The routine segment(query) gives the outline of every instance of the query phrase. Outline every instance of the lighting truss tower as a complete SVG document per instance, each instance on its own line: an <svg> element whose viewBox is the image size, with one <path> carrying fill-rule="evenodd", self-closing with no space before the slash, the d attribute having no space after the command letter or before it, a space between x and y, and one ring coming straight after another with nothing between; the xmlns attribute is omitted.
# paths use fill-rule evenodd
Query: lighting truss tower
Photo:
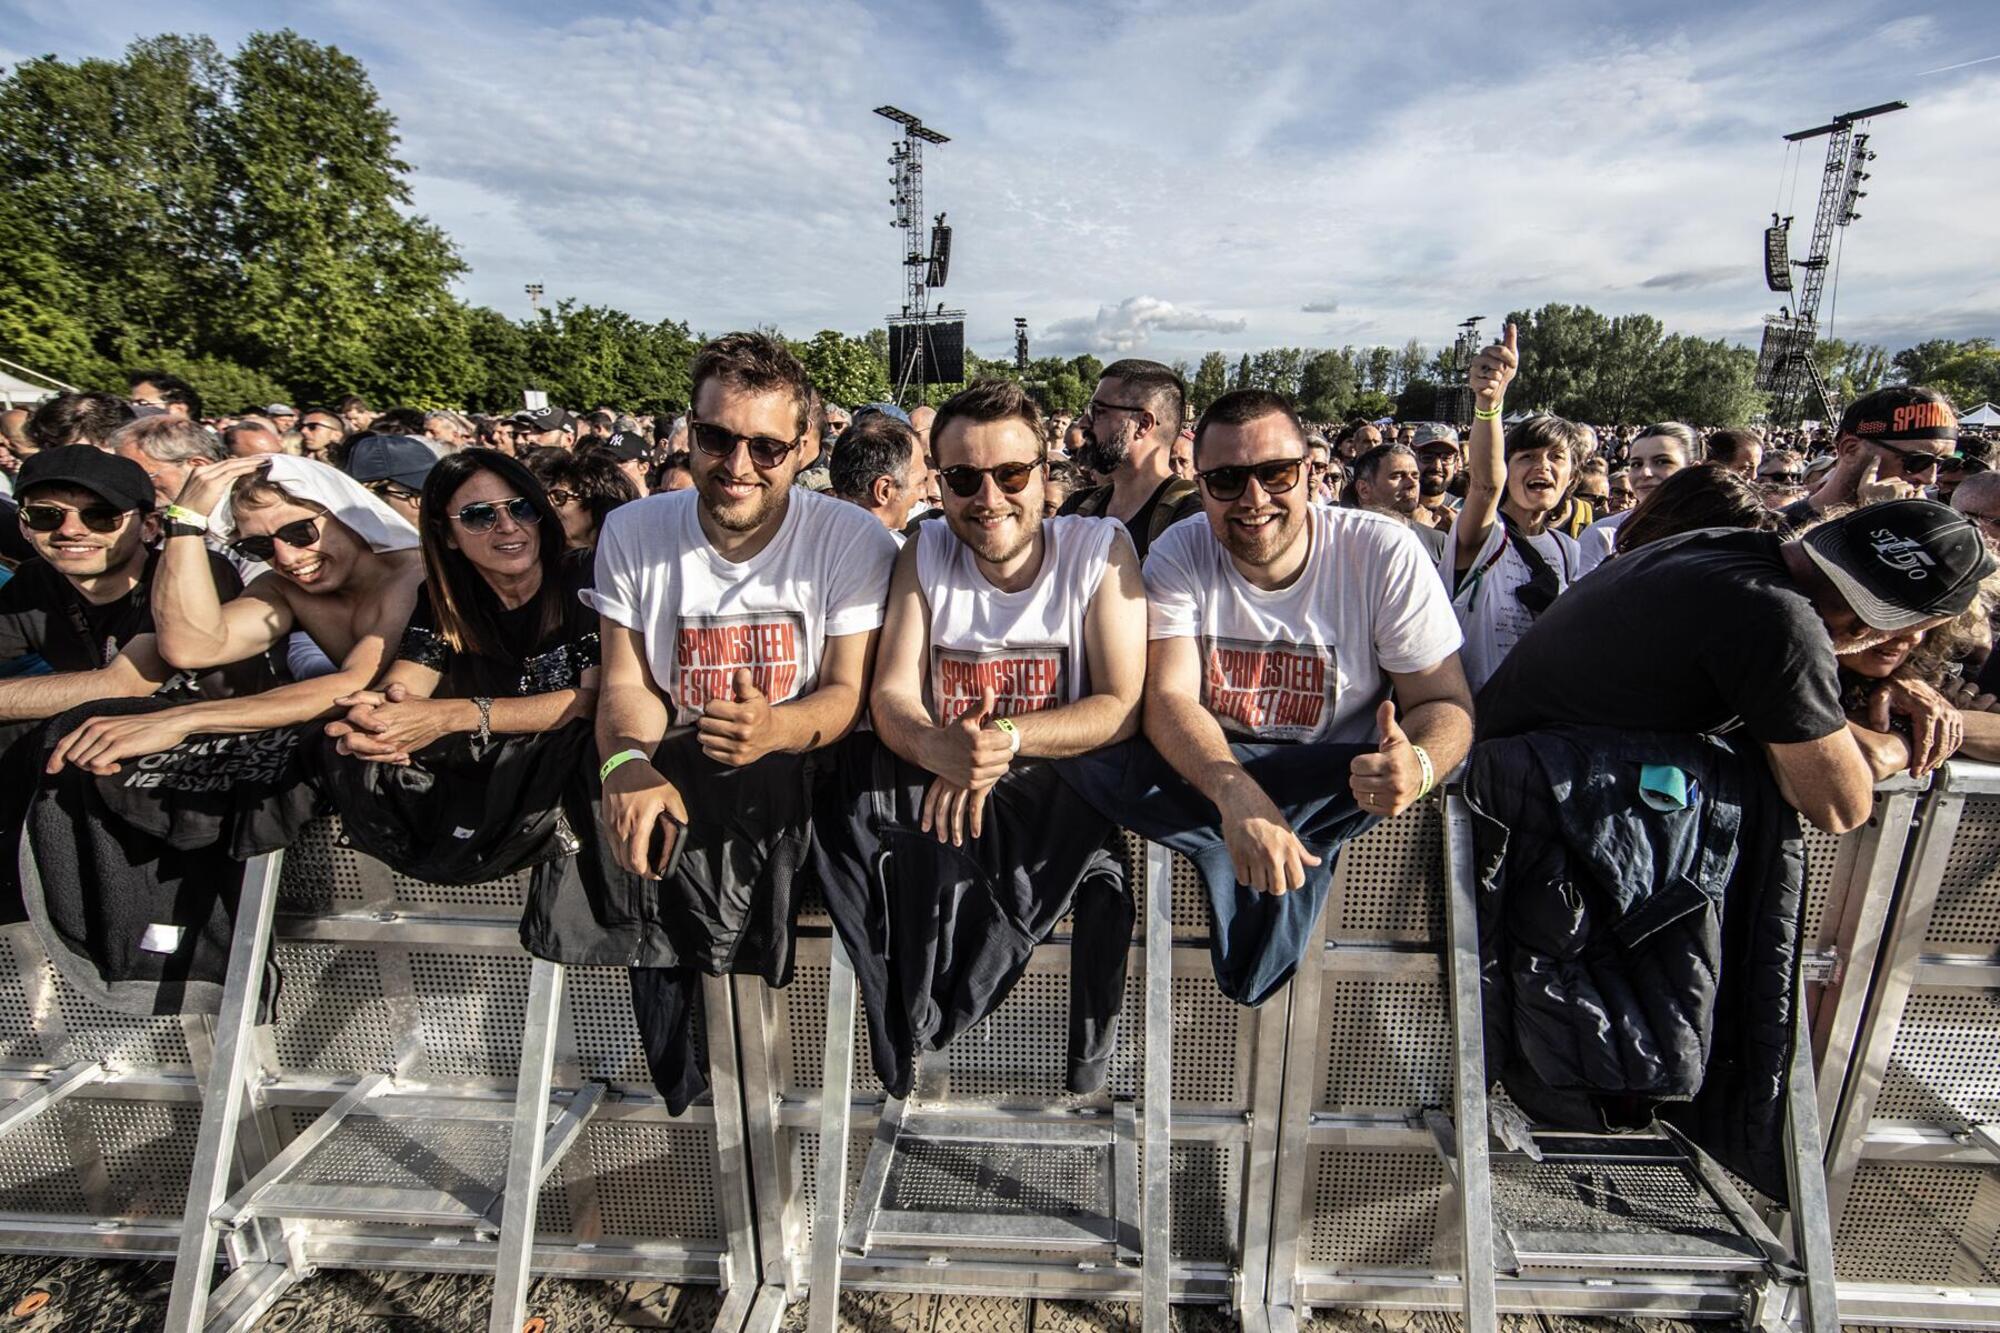
<svg viewBox="0 0 2000 1333"><path fill-rule="evenodd" d="M887 160L893 171L895 218L891 225L903 231L905 290L901 319L915 322L917 336L908 339L904 363L890 367L898 402L910 385L924 385L925 325L929 315L932 257L928 254L922 186L922 156L924 145L949 143L949 137L924 125L919 118L893 106L877 107L874 113L903 126L902 137Z"/></svg>
<svg viewBox="0 0 2000 1333"><path fill-rule="evenodd" d="M1015 353L1017 370L1025 376L1029 366L1029 346L1028 321L1023 317L1016 317L1014 321L1015 329Z"/></svg>
<svg viewBox="0 0 2000 1333"><path fill-rule="evenodd" d="M1906 102L1896 101L1836 116L1828 124L1784 136L1787 142L1800 143L1825 135L1829 140L1808 257L1792 263L1803 270L1790 344L1772 376L1771 420L1783 424L1796 424L1805 413L1810 392L1826 422L1837 420L1838 406L1827 393L1813 357L1817 315L1826 279L1836 230L1858 219L1857 204L1866 192L1859 187L1870 177L1865 165L1874 159L1864 127L1871 118L1908 107Z"/></svg>

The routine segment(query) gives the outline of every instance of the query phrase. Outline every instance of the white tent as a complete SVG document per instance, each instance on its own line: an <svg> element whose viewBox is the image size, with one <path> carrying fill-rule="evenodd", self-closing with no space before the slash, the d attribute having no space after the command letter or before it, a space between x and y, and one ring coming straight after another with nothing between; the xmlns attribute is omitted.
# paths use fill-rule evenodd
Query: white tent
<svg viewBox="0 0 2000 1333"><path fill-rule="evenodd" d="M19 406L31 406L55 395L59 390L43 385L38 385L4 370L0 370L0 404L9 409Z"/></svg>
<svg viewBox="0 0 2000 1333"><path fill-rule="evenodd" d="M1961 424L1985 427L2000 426L2000 412L1990 400L1961 415L1959 419Z"/></svg>

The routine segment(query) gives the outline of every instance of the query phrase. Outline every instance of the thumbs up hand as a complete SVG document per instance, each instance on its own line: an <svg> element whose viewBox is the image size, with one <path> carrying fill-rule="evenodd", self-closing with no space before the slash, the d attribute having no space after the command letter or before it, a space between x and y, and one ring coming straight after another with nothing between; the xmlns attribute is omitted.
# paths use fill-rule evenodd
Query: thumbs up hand
<svg viewBox="0 0 2000 1333"><path fill-rule="evenodd" d="M705 704L703 714L696 724L702 751L714 760L734 766L746 766L776 749L777 743L771 702L756 685L751 670L739 667L734 673L730 697L713 697Z"/></svg>
<svg viewBox="0 0 2000 1333"><path fill-rule="evenodd" d="M1399 813L1414 803L1422 787L1423 771L1413 745L1396 720L1395 706L1392 700L1383 700L1377 712L1378 746L1376 752L1357 755L1350 764L1350 787L1363 811L1387 818Z"/></svg>
<svg viewBox="0 0 2000 1333"><path fill-rule="evenodd" d="M957 721L941 723L933 734L923 766L951 784L969 790L989 788L1008 772L1013 754L1013 743L1005 732L989 725L996 709L996 694L990 685L983 688L979 706L967 710Z"/></svg>
<svg viewBox="0 0 2000 1333"><path fill-rule="evenodd" d="M1502 341L1485 348L1475 356L1468 369L1468 385L1473 391L1481 409L1490 409L1501 404L1507 387L1516 374L1519 364L1517 332L1515 325L1511 322L1506 325Z"/></svg>

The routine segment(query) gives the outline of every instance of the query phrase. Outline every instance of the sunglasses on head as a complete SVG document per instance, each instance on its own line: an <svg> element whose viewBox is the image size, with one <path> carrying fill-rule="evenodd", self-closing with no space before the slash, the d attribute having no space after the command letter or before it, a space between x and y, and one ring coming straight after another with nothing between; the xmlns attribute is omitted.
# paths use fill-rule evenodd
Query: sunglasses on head
<svg viewBox="0 0 2000 1333"><path fill-rule="evenodd" d="M1043 464L1014 462L983 468L966 465L957 465L939 470L939 476L952 493L961 498L970 498L980 491L986 476L991 475L1002 492L1010 495L1019 494Z"/></svg>
<svg viewBox="0 0 2000 1333"><path fill-rule="evenodd" d="M460 509L454 516L465 532L477 534L492 530L497 524L503 510L516 525L529 526L539 523L540 515L530 499L518 496L502 502L475 502Z"/></svg>
<svg viewBox="0 0 2000 1333"><path fill-rule="evenodd" d="M1212 498L1219 501L1234 501L1244 494L1250 478L1254 476L1264 491L1270 495L1282 494L1296 487L1308 459L1299 457L1241 466L1225 466L1208 469L1196 474Z"/></svg>
<svg viewBox="0 0 2000 1333"><path fill-rule="evenodd" d="M285 524L270 535L243 537L230 543L230 550L241 558L268 563L275 553L276 543L282 541L285 545L294 549L305 549L315 546L321 539L320 522L319 518L308 518Z"/></svg>
<svg viewBox="0 0 2000 1333"><path fill-rule="evenodd" d="M61 529L70 513L75 512L90 531L100 534L110 534L120 527L127 511L108 504L87 506L76 509L50 503L21 504L18 511L21 524L34 532L51 533Z"/></svg>
<svg viewBox="0 0 2000 1333"><path fill-rule="evenodd" d="M779 467L790 453L799 446L801 439L786 441L760 436L740 436L719 425L690 420L688 429L691 441L702 453L715 458L728 458L740 441L746 445L753 465L766 470Z"/></svg>

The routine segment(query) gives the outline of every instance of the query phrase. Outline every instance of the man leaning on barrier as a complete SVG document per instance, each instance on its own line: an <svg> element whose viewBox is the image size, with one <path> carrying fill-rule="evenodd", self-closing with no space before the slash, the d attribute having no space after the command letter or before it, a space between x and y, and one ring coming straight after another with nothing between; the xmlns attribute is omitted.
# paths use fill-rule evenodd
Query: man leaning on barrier
<svg viewBox="0 0 2000 1333"><path fill-rule="evenodd" d="M1088 753L1135 734L1144 677L1145 592L1132 542L1116 519L1044 515L1044 449L1038 408L1018 383L990 380L958 393L938 411L931 436L946 521L920 524L896 563L871 698L874 733L857 733L843 748L839 782L828 787L815 828L824 890L866 1003L876 1069L893 1095L907 1095L917 1051L940 1048L995 1009L1025 969L1034 948L1073 910L1075 939L1068 1083L1074 1093L1096 1093L1105 1080L1134 916L1119 848L1107 851L1112 822L1072 796L1050 762Z"/></svg>
<svg viewBox="0 0 2000 1333"><path fill-rule="evenodd" d="M1384 515L1309 504L1305 431L1284 397L1257 389L1219 397L1197 423L1193 454L1204 512L1163 532L1143 566L1150 606L1144 739L1081 763L1064 775L1107 816L1192 858L1204 879L1214 920L1210 946L1222 990L1240 1003L1261 1004L1295 971L1327 895L1335 854L1345 839L1415 803L1462 758L1471 737L1470 696L1457 653L1463 639L1433 564L1406 525Z"/></svg>
<svg viewBox="0 0 2000 1333"><path fill-rule="evenodd" d="M1774 533L1704 528L1628 550L1573 588L1531 627L1479 695L1479 736L1465 778L1475 841L1489 1067L1536 1120L1589 1130L1632 1128L1667 1117L1768 1196L1784 1197L1783 1098L1804 897L1804 848L1795 811L1831 833L1853 830L1870 818L1874 782L1906 763L1923 772L1958 743L1929 729L1907 748L1878 746L1844 711L1836 657L1959 617L1996 566L1970 521L1930 501L1899 500L1860 509L1788 542Z"/></svg>
<svg viewBox="0 0 2000 1333"><path fill-rule="evenodd" d="M570 935L557 934L558 961L631 965L635 1007L655 1083L676 1112L707 1082L693 1058L688 1019L698 972L750 974L781 986L791 977L799 868L808 846L813 753L846 735L862 713L869 659L897 547L882 523L857 506L796 487L812 392L802 366L782 344L762 334L733 334L705 345L693 363L690 437L696 487L627 504L606 518L597 546L594 602L601 616L602 668L597 723L604 833L617 866L641 879L620 884L585 874L585 887L608 884L621 898L575 906Z"/></svg>

